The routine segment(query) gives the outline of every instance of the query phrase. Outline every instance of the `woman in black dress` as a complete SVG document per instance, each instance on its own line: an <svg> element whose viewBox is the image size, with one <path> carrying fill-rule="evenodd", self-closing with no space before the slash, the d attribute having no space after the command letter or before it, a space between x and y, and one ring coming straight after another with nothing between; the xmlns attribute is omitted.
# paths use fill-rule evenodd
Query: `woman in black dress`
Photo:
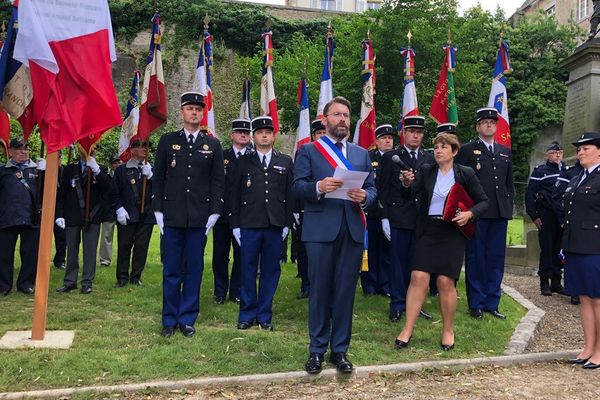
<svg viewBox="0 0 600 400"><path fill-rule="evenodd" d="M588 369L595 369L600 367L600 133L593 132L583 134L577 142L573 143L577 148L577 156L583 171L569 182L564 195L564 202L565 220L562 246L565 257L565 290L572 296L579 296L580 302L580 315L584 336L584 346L577 358L570 360L573 364L579 364Z"/></svg>
<svg viewBox="0 0 600 400"><path fill-rule="evenodd" d="M454 336L453 325L457 301L455 282L459 278L464 256L467 239L455 225L462 226L475 219L485 211L488 206L488 199L473 169L453 163L461 145L454 134L439 134L433 141L436 164L424 164L417 173L417 181L413 171L403 171L400 178L405 189L404 194L416 198L418 209L418 216L416 232L416 244L410 283L407 294L406 324L394 343L396 348L406 348L412 336L414 326L424 301L432 273L436 275L439 292L440 309L443 321L441 344L443 351L450 351L454 346ZM463 187L476 204L471 209L457 213L452 223L444 221L442 217L446 197L455 182Z"/></svg>

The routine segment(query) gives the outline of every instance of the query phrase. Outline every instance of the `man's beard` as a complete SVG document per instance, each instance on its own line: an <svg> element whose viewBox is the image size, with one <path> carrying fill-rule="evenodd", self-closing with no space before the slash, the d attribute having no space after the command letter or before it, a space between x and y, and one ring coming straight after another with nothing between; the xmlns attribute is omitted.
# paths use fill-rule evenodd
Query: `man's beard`
<svg viewBox="0 0 600 400"><path fill-rule="evenodd" d="M339 140L343 140L348 134L348 129L345 125L344 127L336 126L330 127L332 126L328 126L330 135Z"/></svg>

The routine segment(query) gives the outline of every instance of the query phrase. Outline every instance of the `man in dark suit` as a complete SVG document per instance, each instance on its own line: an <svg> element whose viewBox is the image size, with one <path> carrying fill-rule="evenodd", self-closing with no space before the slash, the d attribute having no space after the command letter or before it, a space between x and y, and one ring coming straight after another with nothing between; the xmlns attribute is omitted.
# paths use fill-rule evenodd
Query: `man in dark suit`
<svg viewBox="0 0 600 400"><path fill-rule="evenodd" d="M79 246L81 241L83 245L83 269L81 283L81 293L89 295L92 291L93 281L95 276L97 255L103 207L103 197L110 189L110 178L96 162L93 151L88 158L82 152L79 162L65 166L57 195L56 206L56 225L66 230L67 250L67 261L63 285L56 290L60 292L68 292L77 289L77 282L79 266ZM87 193L88 182L90 182L90 195L88 204Z"/></svg>
<svg viewBox="0 0 600 400"><path fill-rule="evenodd" d="M479 137L462 146L455 160L457 163L468 166L474 169L489 200L489 207L480 217L477 222L477 235L468 242L465 259L467 296L471 316L482 320L484 311L499 319L506 319L498 309L501 296L501 283L503 278L506 246L506 237L508 220L512 219L514 193L512 160L510 149L494 141L498 116L495 108L483 108L477 111L477 130Z"/></svg>
<svg viewBox="0 0 600 400"><path fill-rule="evenodd" d="M387 240L391 241L390 294L390 312L389 317L391 322L399 322L403 313L406 309L406 297L411 275L417 209L413 198L407 200L402 193L402 185L400 179L401 171L407 167L416 172L424 164L430 164L435 162L434 157L423 149L422 144L425 125L425 118L421 116L413 116L404 118L404 144L397 149L384 154L382 161L381 172L378 182L379 199L378 204L381 210L381 222L382 230ZM422 310L420 316L427 319L431 319L431 315ZM402 162L393 161L398 159Z"/></svg>
<svg viewBox="0 0 600 400"><path fill-rule="evenodd" d="M241 300L237 329L247 329L256 324L263 330L273 331L272 316L272 306L281 271L279 259L283 239L287 236L292 220L291 192L293 165L291 157L273 150L273 145L275 140L272 117L262 116L251 121L256 152L242 156L234 164L231 179L231 216L230 220L234 238L240 246L241 270ZM260 278L257 292L257 275L260 259Z"/></svg>
<svg viewBox="0 0 600 400"><path fill-rule="evenodd" d="M163 284L162 337L173 336L177 325L185 337L192 337L195 333L194 327L199 311L199 297L204 263L203 259L207 235L223 212L223 200L225 180L222 149L219 140L200 131L200 123L204 106L204 97L198 92L186 92L181 95L181 113L184 125L183 129L163 135L160 140L156 153L153 180L153 197L152 201L157 224L163 235L164 248L163 261Z"/></svg>
<svg viewBox="0 0 600 400"><path fill-rule="evenodd" d="M229 222L231 177L229 173L236 160L247 153L254 151L247 147L250 141L251 127L251 121L246 119L234 119L232 123L232 130L231 134L232 146L223 152L226 181L224 200L225 206L225 216L218 219L213 230L213 262L212 266L214 278L214 299L217 304L224 304L229 291L229 299L236 303L240 303L240 247L233 238ZM233 263L230 277L229 274L229 253L233 245Z"/></svg>
<svg viewBox="0 0 600 400"><path fill-rule="evenodd" d="M305 365L307 373L317 373L321 371L324 354L329 346L331 350L330 361L341 371L347 373L353 371L353 366L346 356L351 336L353 306L357 281L359 276L366 228L366 219L362 210L372 205L377 196L372 173L368 175L362 187L350 189L347 193L349 200L328 198L326 194L341 188L343 181L333 177L336 168L372 172L371 162L367 151L347 141L350 121L350 103L342 97L336 97L324 107L324 122L328 133L316 142L306 144L300 148L295 165L293 190L297 198L305 200L305 209L302 236L308 255L309 277L311 285L309 300L309 317L310 355Z"/></svg>
<svg viewBox="0 0 600 400"><path fill-rule="evenodd" d="M105 193L103 196L103 206L101 224L101 229L99 249L99 259L101 267L109 267L112 261L113 248L114 230L116 222L116 218L115 209L113 209L111 204L110 193ZM110 159L110 164L107 173L111 181L111 187L115 169L123 163L117 154Z"/></svg>
<svg viewBox="0 0 600 400"><path fill-rule="evenodd" d="M390 296L389 280L390 260L390 244L383 232L379 208L377 202L364 211L367 218L368 240L368 271L361 272L361 284L364 295L372 295L377 294L386 296ZM387 124L377 127L375 131L376 137L376 148L368 152L374 173L375 183L378 188L379 186L381 164L384 154L393 149L394 142L393 137L395 132L391 125Z"/></svg>
<svg viewBox="0 0 600 400"><path fill-rule="evenodd" d="M116 288L123 287L130 283L137 286L142 286L141 276L146 263L149 245L155 220L152 208L152 179L153 173L151 165L146 161L149 145L136 138L130 145L131 158L124 164L119 165L113 174L110 197L111 208L116 213L117 227L117 248ZM144 195L144 178L146 182L146 192ZM129 267L131 263L131 274Z"/></svg>

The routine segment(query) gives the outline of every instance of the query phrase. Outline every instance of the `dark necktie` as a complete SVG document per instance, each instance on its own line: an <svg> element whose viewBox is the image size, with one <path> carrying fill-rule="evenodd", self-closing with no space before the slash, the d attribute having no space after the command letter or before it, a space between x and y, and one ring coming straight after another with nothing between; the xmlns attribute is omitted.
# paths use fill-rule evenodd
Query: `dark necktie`
<svg viewBox="0 0 600 400"><path fill-rule="evenodd" d="M582 179L580 181L577 186L579 186L587 179L589 175L589 171L586 169L585 168L584 173Z"/></svg>
<svg viewBox="0 0 600 400"><path fill-rule="evenodd" d="M493 149L492 145L490 145L488 146L489 152L493 154Z"/></svg>
<svg viewBox="0 0 600 400"><path fill-rule="evenodd" d="M343 152L343 143L341 142L336 142L335 144L338 149L342 152Z"/></svg>
<svg viewBox="0 0 600 400"><path fill-rule="evenodd" d="M192 134L191 133L188 137L188 145L191 147L192 146L194 142L194 138Z"/></svg>
<svg viewBox="0 0 600 400"><path fill-rule="evenodd" d="M262 164L263 168L266 169L267 169L266 155L263 155Z"/></svg>
<svg viewBox="0 0 600 400"><path fill-rule="evenodd" d="M414 151L410 151L411 160L413 164L413 166L416 162L416 152L413 150Z"/></svg>
<svg viewBox="0 0 600 400"><path fill-rule="evenodd" d="M242 155L241 152L242 151L238 151L236 155L236 158L238 158Z"/></svg>

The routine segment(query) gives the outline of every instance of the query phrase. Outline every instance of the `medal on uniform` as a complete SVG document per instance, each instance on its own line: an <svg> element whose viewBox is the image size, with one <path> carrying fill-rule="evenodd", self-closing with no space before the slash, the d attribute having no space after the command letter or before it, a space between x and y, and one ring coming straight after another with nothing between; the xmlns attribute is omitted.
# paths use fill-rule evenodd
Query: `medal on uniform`
<svg viewBox="0 0 600 400"><path fill-rule="evenodd" d="M204 150L209 150L209 145L208 144L204 144L203 147Z"/></svg>
<svg viewBox="0 0 600 400"><path fill-rule="evenodd" d="M177 159L173 158L171 163L171 167L174 168L175 168L176 164L176 160Z"/></svg>
<svg viewBox="0 0 600 400"><path fill-rule="evenodd" d="M251 180L250 175L248 175L246 184L247 188L250 188L252 183L251 184Z"/></svg>
<svg viewBox="0 0 600 400"><path fill-rule="evenodd" d="M130 181L130 182L133 186L136 182L134 178L133 177Z"/></svg>
<svg viewBox="0 0 600 400"><path fill-rule="evenodd" d="M17 178L18 179L22 179L23 177L23 175L21 171L17 171L15 175Z"/></svg>
<svg viewBox="0 0 600 400"><path fill-rule="evenodd" d="M481 169L481 165L479 161L477 161L476 168L476 170L480 170Z"/></svg>

